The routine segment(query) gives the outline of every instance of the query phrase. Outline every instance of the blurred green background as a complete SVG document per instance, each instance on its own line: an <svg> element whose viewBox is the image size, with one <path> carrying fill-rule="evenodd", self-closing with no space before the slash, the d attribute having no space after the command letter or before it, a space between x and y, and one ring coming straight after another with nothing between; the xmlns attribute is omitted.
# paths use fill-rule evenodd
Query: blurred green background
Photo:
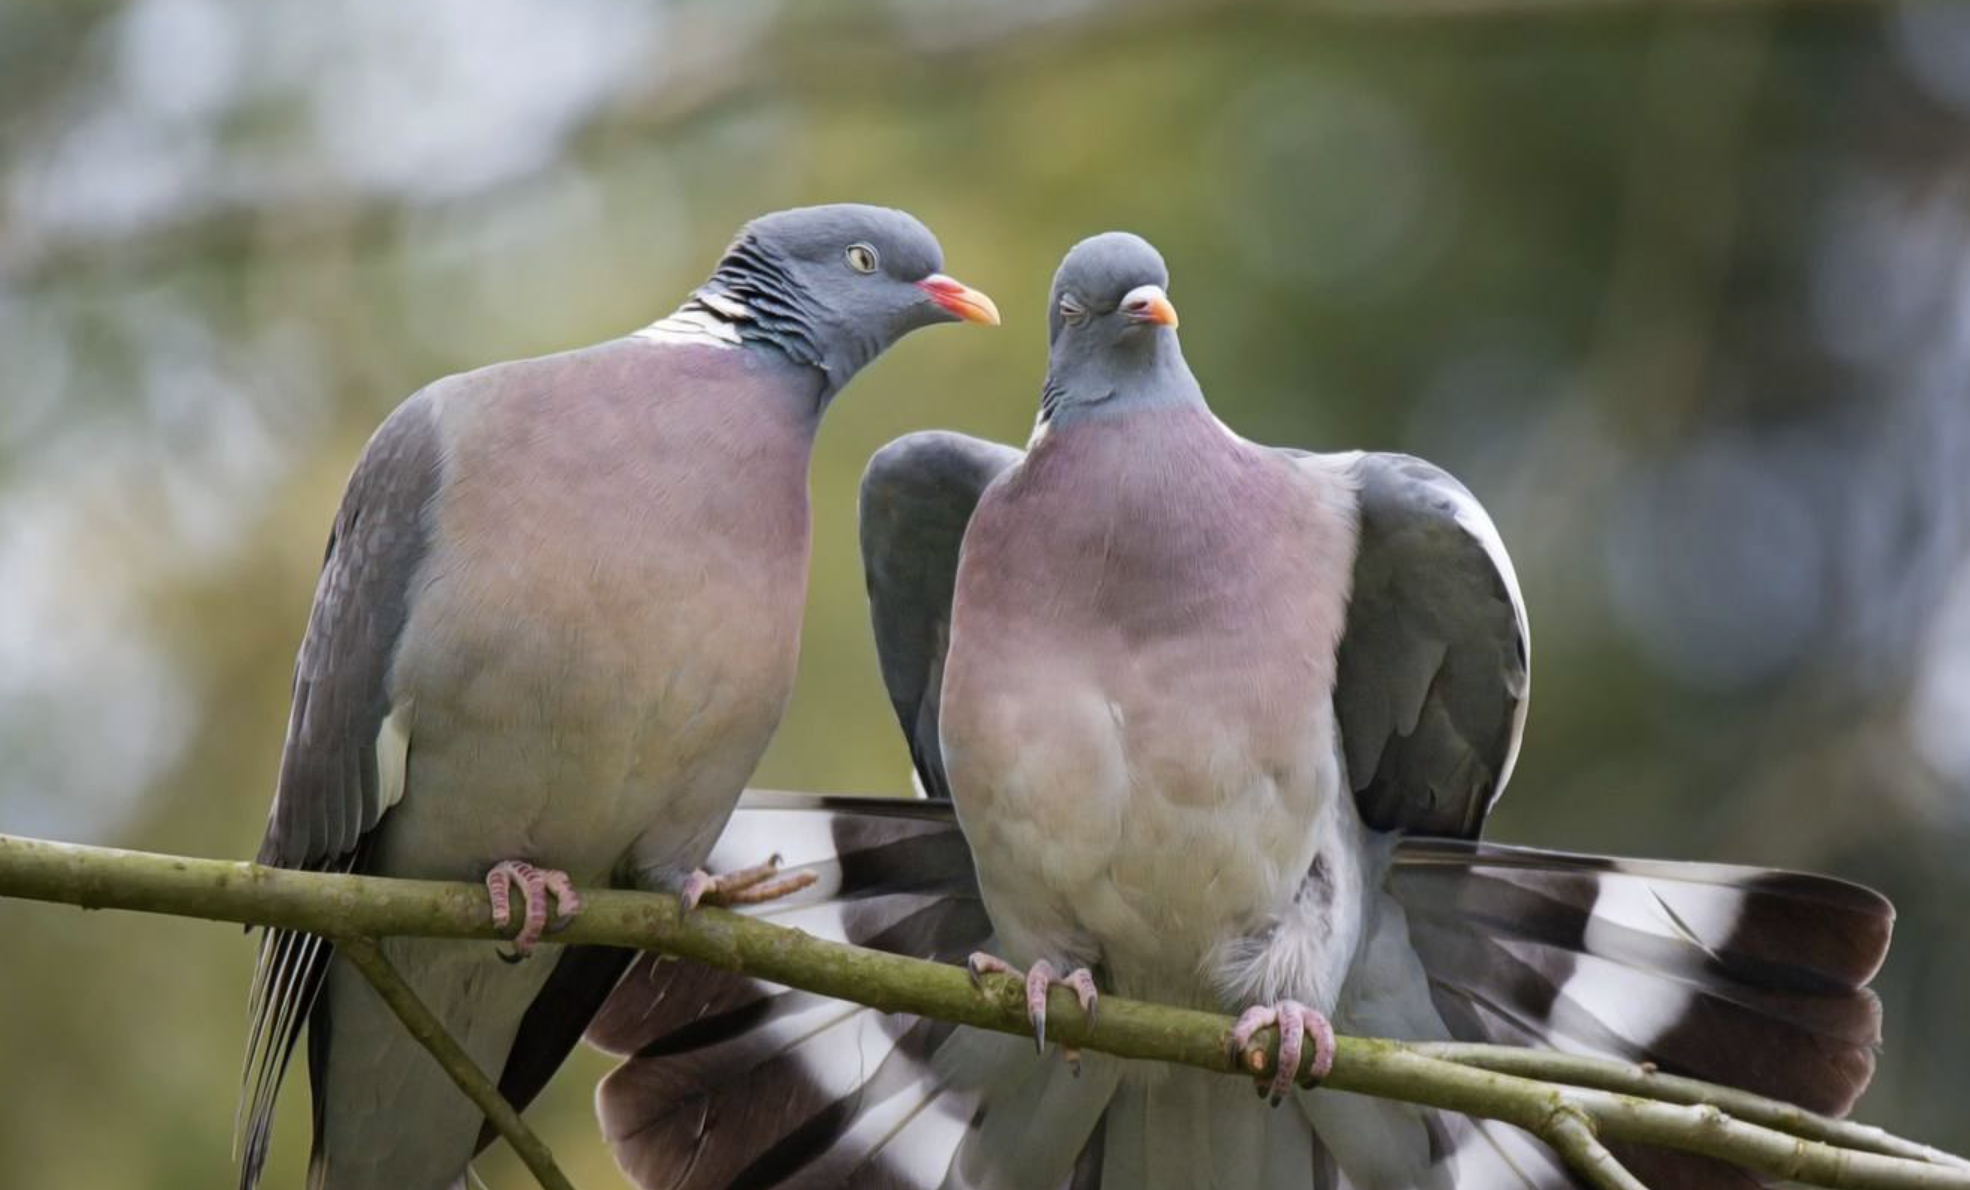
<svg viewBox="0 0 1970 1190"><path fill-rule="evenodd" d="M1188 353L1222 417L1252 438L1314 448L1406 448L1453 468L1487 501L1519 563L1536 630L1536 697L1524 757L1493 836L1566 848L1808 867L1876 884L1901 907L1897 945L1881 980L1887 1044L1862 1116L1927 1140L1970 1148L1970 932L1970 22L1970 6L1649 8L1596 1L1390 0L1356 6L920 0L819 5L231 0L0 0L0 831L240 858L257 846L283 733L290 668L339 488L367 433L401 397L443 373L613 337L673 309L746 217L799 202L856 199L908 207L941 233L951 271L997 296L1005 327L916 335L864 375L830 413L815 465L816 556L800 690L758 782L826 791L901 791L909 768L876 677L852 530L860 465L888 437L930 424L1023 441L1044 365L1044 294L1057 257L1082 235L1122 226L1155 240L1170 260ZM221 925L0 903L0 1184L43 1189L224 1186L251 946ZM579 1184L620 1185L587 1112L597 1058L569 1067L537 1116ZM292 1084L271 1185L298 1184L306 1131L301 1080ZM530 1184L503 1149L480 1170L496 1189Z"/></svg>

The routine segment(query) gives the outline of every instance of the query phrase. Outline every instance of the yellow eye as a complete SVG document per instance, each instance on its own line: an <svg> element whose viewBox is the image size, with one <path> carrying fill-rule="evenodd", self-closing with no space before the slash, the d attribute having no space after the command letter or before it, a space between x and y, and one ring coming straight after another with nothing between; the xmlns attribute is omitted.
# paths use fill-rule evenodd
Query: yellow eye
<svg viewBox="0 0 1970 1190"><path fill-rule="evenodd" d="M878 255L873 247L865 243L856 243L846 249L845 258L849 267L858 273L871 274L875 272L878 266Z"/></svg>

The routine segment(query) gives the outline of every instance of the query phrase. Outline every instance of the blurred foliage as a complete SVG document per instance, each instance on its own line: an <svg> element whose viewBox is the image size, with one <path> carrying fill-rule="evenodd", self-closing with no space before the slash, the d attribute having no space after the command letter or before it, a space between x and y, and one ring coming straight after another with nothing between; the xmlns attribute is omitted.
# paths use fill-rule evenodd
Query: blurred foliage
<svg viewBox="0 0 1970 1190"><path fill-rule="evenodd" d="M612 337L672 309L747 216L796 203L852 198L908 207L941 232L951 271L999 298L1004 329L917 335L868 372L828 416L814 470L816 554L800 690L758 783L819 790L900 791L908 771L874 668L852 530L860 464L889 436L928 424L1023 440L1044 362L1043 298L1058 255L1084 234L1124 226L1157 241L1171 262L1187 351L1222 417L1251 437L1315 448L1407 448L1453 468L1489 503L1518 561L1535 622L1537 692L1525 756L1493 835L1547 846L1808 867L1876 884L1901 906L1900 938L1880 982L1888 1037L1865 1117L1929 1140L1970 1146L1966 1124L1970 767L1970 6L1563 12L1559 3L1394 5L1380 16L1273 4L671 4L248 0L0 1L0 830L229 857L256 847L286 716L287 681L329 518L362 439L398 399L439 374ZM251 947L222 927L2 905L0 1183L57 1187L222 1185ZM538 1117L579 1183L618 1184L587 1111L597 1058L568 1069ZM298 1171L306 1130L300 1081L289 1094L276 1170ZM527 1184L502 1152L481 1168L493 1187Z"/></svg>

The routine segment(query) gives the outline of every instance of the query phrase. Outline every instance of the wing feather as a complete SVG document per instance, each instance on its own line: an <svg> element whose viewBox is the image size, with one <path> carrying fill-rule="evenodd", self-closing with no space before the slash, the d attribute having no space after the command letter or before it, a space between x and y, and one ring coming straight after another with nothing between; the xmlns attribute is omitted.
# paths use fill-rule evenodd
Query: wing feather
<svg viewBox="0 0 1970 1190"><path fill-rule="evenodd" d="M1303 468L1355 488L1359 513L1359 535L1347 624L1339 651L1335 703L1349 777L1364 822L1374 829L1474 839L1515 765L1529 693L1529 628L1516 575L1490 518L1469 491L1449 474L1422 460L1399 454L1310 455L1289 451Z"/></svg>
<svg viewBox="0 0 1970 1190"><path fill-rule="evenodd" d="M874 631L883 677L926 794L947 799L950 795L938 741L939 698L960 547L971 516L987 485L1023 456L1018 449L950 432L930 431L909 434L886 445L871 459L861 484L860 533Z"/></svg>
<svg viewBox="0 0 1970 1190"><path fill-rule="evenodd" d="M413 576L426 551L427 509L441 482L442 454L432 403L423 392L402 404L375 433L354 470L332 529L310 617L297 660L289 726L259 862L286 868L357 871L385 811L401 797L409 738L390 701L389 672L409 609ZM277 1090L303 1026L311 1017L332 950L327 942L274 930L262 942L256 966L240 1110L244 1144L240 1185L255 1186L264 1165Z"/></svg>

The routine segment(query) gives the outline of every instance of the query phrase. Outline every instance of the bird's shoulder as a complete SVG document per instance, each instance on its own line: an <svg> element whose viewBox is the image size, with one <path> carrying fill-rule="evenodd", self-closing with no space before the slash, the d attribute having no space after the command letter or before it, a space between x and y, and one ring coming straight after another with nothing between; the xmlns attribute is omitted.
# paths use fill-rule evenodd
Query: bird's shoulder
<svg viewBox="0 0 1970 1190"><path fill-rule="evenodd" d="M444 376L430 384L412 399L424 398L441 421L471 417L501 405L550 403L583 393L660 393L674 386L699 381L725 382L746 372L738 360L725 360L726 352L684 345L655 344L624 337L584 346L490 363Z"/></svg>

